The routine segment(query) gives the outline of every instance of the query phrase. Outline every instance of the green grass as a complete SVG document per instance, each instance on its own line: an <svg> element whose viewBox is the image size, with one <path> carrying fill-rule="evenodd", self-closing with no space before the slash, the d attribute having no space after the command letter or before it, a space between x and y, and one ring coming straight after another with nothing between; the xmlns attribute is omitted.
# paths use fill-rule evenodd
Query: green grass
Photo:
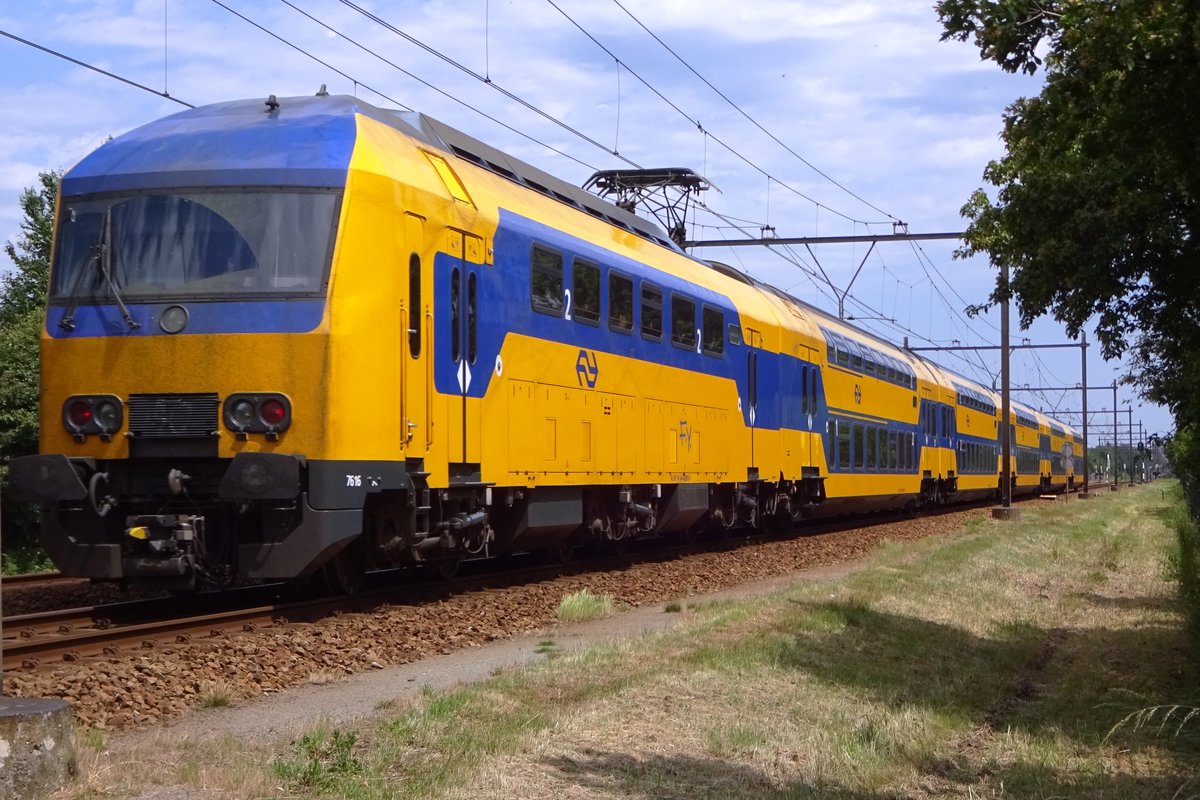
<svg viewBox="0 0 1200 800"><path fill-rule="evenodd" d="M356 798L623 796L627 797L876 800L900 797L1052 798L1184 798L1200 794L1200 665L1188 655L1181 605L1162 555L1174 538L1173 501L1163 503L1155 486L1089 500L1028 508L1020 522L978 521L956 537L886 545L862 571L753 600L688 603L689 619L675 630L577 652L557 653L550 638L539 646L555 656L526 669L507 670L486 681L401 702L350 732L316 728L275 761L273 775L287 796Z"/></svg>
<svg viewBox="0 0 1200 800"><path fill-rule="evenodd" d="M614 612L613 598L608 595L593 595L589 590L585 589L565 596L560 603L556 613L557 618L563 622L577 622L601 618L609 616Z"/></svg>

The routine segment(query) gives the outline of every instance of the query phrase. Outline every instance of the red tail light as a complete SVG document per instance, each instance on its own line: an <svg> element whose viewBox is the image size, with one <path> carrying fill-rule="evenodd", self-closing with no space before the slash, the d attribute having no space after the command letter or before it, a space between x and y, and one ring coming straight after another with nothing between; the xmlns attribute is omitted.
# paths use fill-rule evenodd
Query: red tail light
<svg viewBox="0 0 1200 800"><path fill-rule="evenodd" d="M260 415L263 421L269 425L274 426L280 424L286 417L286 409L283 403L276 399L271 398L263 401L260 407Z"/></svg>
<svg viewBox="0 0 1200 800"><path fill-rule="evenodd" d="M71 423L78 428L82 428L88 425L92 421L93 415L92 409L89 403L81 400L77 400L69 405L68 410L68 418Z"/></svg>

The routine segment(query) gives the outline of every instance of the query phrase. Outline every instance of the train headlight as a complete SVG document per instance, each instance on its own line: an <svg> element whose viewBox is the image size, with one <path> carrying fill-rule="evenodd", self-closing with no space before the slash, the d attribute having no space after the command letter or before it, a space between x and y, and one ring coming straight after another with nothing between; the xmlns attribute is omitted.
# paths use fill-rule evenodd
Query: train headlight
<svg viewBox="0 0 1200 800"><path fill-rule="evenodd" d="M89 435L98 435L106 441L111 439L112 434L121 428L124 420L123 403L119 398L111 395L85 395L68 397L63 405L62 416L63 427L78 441L82 441Z"/></svg>
<svg viewBox="0 0 1200 800"><path fill-rule="evenodd" d="M223 416L226 427L238 434L239 439L250 433L263 433L270 439L274 439L290 425L292 411L290 399L281 393L237 393L225 398Z"/></svg>
<svg viewBox="0 0 1200 800"><path fill-rule="evenodd" d="M120 426L122 419L122 414L119 406L110 400L100 400L95 404L94 411L94 418L99 425L104 431L109 432L115 430Z"/></svg>
<svg viewBox="0 0 1200 800"><path fill-rule="evenodd" d="M235 423L244 429L249 427L253 424L255 417L255 408L252 401L243 398L237 400L230 405L230 417Z"/></svg>

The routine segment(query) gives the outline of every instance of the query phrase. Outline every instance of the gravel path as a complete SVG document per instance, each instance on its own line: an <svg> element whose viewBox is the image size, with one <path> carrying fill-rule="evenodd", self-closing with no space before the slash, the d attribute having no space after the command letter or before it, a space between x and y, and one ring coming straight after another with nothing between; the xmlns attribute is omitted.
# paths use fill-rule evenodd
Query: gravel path
<svg viewBox="0 0 1200 800"><path fill-rule="evenodd" d="M276 730L286 723L272 721L275 707L284 721L294 718L296 708L324 709L332 716L361 713L366 698L396 697L399 687L435 682L432 676L443 675L450 683L484 676L497 666L520 663L536 648L536 637L528 636L554 623L557 606L565 595L585 589L636 609L694 595L706 595L815 567L851 562L869 553L884 539L904 541L955 532L969 519L988 515L985 508L886 523L834 534L772 542L728 551L697 554L666 563L644 564L501 589L473 592L422 605L382 607L370 612L335 616L315 623L293 624L30 671L5 673L5 692L15 697L62 697L71 702L81 723L108 730L147 726L180 715L218 692L236 703L302 687L300 700L290 691L286 700L252 704L257 729ZM640 632L648 624L670 625L678 616L653 608L644 613L624 614L596 624ZM226 724L205 713L204 725ZM388 669L402 665L415 665L406 671ZM481 648L499 641L502 647Z"/></svg>

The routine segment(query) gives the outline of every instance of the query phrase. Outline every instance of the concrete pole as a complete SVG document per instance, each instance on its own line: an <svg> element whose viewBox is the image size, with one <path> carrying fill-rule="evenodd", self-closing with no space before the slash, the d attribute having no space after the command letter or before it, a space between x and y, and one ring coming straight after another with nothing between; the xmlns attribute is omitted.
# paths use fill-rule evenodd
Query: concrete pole
<svg viewBox="0 0 1200 800"><path fill-rule="evenodd" d="M1135 459L1134 443L1132 429L1132 407L1127 408L1128 418L1129 462L1129 478L1131 487L1135 485L1134 465Z"/></svg>
<svg viewBox="0 0 1200 800"><path fill-rule="evenodd" d="M1112 384L1113 394L1113 442L1112 473L1110 485L1110 489L1114 491L1119 488L1119 482L1118 469L1119 461L1117 457L1118 429L1117 383L1115 379Z"/></svg>
<svg viewBox="0 0 1200 800"><path fill-rule="evenodd" d="M1081 331L1081 358L1082 388L1081 392L1082 398L1082 450L1083 480L1082 495L1086 497L1089 493L1088 433L1088 404L1087 355L1087 344L1086 331Z"/></svg>
<svg viewBox="0 0 1200 800"><path fill-rule="evenodd" d="M1011 407L1010 398L1010 330L1008 288L1009 269L1006 263L1002 268L1002 287L1005 293L1005 298L1001 305L1001 383L1002 395L1001 450L1002 459L1001 480L1001 492L1002 506L1005 510L1011 507L1012 496L1010 459L1011 455L1010 424Z"/></svg>

